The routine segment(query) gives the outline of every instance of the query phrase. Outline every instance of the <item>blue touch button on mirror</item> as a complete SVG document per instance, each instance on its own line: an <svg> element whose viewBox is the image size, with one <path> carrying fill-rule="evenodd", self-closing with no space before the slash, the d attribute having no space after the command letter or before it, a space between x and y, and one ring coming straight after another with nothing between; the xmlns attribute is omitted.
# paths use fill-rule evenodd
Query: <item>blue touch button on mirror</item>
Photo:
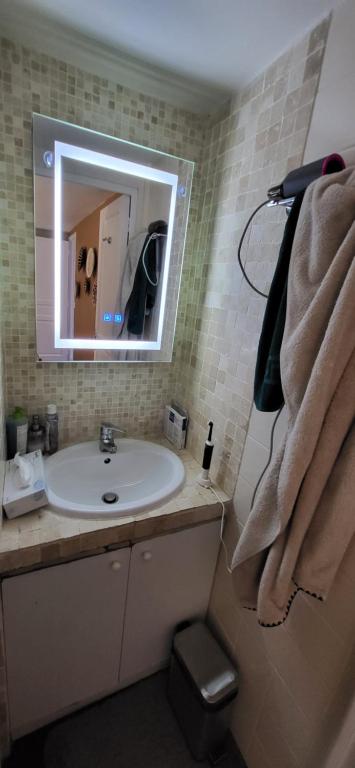
<svg viewBox="0 0 355 768"><path fill-rule="evenodd" d="M112 322L113 318L112 313L108 312L106 312L103 314L103 318L104 322Z"/></svg>
<svg viewBox="0 0 355 768"><path fill-rule="evenodd" d="M123 315L121 313L118 313L114 314L114 322L119 324L122 323L123 319Z"/></svg>

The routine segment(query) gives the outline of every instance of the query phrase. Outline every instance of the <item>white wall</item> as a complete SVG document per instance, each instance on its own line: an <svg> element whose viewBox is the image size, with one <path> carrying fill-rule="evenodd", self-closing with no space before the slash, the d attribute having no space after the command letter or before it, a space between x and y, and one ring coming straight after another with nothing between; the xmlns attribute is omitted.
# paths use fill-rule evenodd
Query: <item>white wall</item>
<svg viewBox="0 0 355 768"><path fill-rule="evenodd" d="M257 483L268 461L269 456L272 425L276 417L277 413L261 413L253 406L239 474L234 498L234 502L238 509L238 518L241 523L245 524L249 515L253 493ZM284 409L279 416L275 429L273 455L274 455L286 429L286 415ZM261 483L258 493L262 491Z"/></svg>
<svg viewBox="0 0 355 768"><path fill-rule="evenodd" d="M335 151L342 151L355 146L355 100L354 96L355 68L354 42L355 38L355 0L345 0L333 12L322 69L318 92L315 102L304 158L305 163ZM355 164L355 150L344 154L347 162Z"/></svg>

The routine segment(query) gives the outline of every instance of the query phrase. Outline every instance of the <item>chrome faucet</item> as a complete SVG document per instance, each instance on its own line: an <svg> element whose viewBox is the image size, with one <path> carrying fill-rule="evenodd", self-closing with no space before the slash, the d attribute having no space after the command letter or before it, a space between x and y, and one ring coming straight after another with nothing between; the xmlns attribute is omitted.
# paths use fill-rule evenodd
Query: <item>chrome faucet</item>
<svg viewBox="0 0 355 768"><path fill-rule="evenodd" d="M100 427L100 440L99 447L101 452L117 453L117 446L114 440L113 435L114 431L116 433L125 434L125 431L114 425L109 423L102 423Z"/></svg>

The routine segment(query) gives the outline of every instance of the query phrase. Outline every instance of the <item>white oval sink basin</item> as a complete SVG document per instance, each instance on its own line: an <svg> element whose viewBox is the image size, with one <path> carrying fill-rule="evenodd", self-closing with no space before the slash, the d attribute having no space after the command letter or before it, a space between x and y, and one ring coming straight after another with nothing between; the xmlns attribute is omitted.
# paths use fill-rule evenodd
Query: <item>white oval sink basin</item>
<svg viewBox="0 0 355 768"><path fill-rule="evenodd" d="M185 471L181 460L170 450L157 444L146 441L125 438L119 440L117 453L113 454L100 452L98 441L86 442L69 447L60 451L46 460L45 465L47 492L49 503L54 510L66 516L97 519L128 516L162 505L177 493L184 483Z"/></svg>

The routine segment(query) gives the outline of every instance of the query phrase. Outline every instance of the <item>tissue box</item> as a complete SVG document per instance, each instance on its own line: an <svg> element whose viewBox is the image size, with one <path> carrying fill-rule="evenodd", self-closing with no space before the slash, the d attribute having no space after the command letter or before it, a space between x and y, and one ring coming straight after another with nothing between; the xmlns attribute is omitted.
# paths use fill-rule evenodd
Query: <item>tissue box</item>
<svg viewBox="0 0 355 768"><path fill-rule="evenodd" d="M19 485L19 471L13 460L6 461L3 503L3 508L8 518L14 518L46 505L48 502L45 485L44 466L42 454L39 450L25 455L22 458L31 463L33 472L32 483L28 486L22 489Z"/></svg>

